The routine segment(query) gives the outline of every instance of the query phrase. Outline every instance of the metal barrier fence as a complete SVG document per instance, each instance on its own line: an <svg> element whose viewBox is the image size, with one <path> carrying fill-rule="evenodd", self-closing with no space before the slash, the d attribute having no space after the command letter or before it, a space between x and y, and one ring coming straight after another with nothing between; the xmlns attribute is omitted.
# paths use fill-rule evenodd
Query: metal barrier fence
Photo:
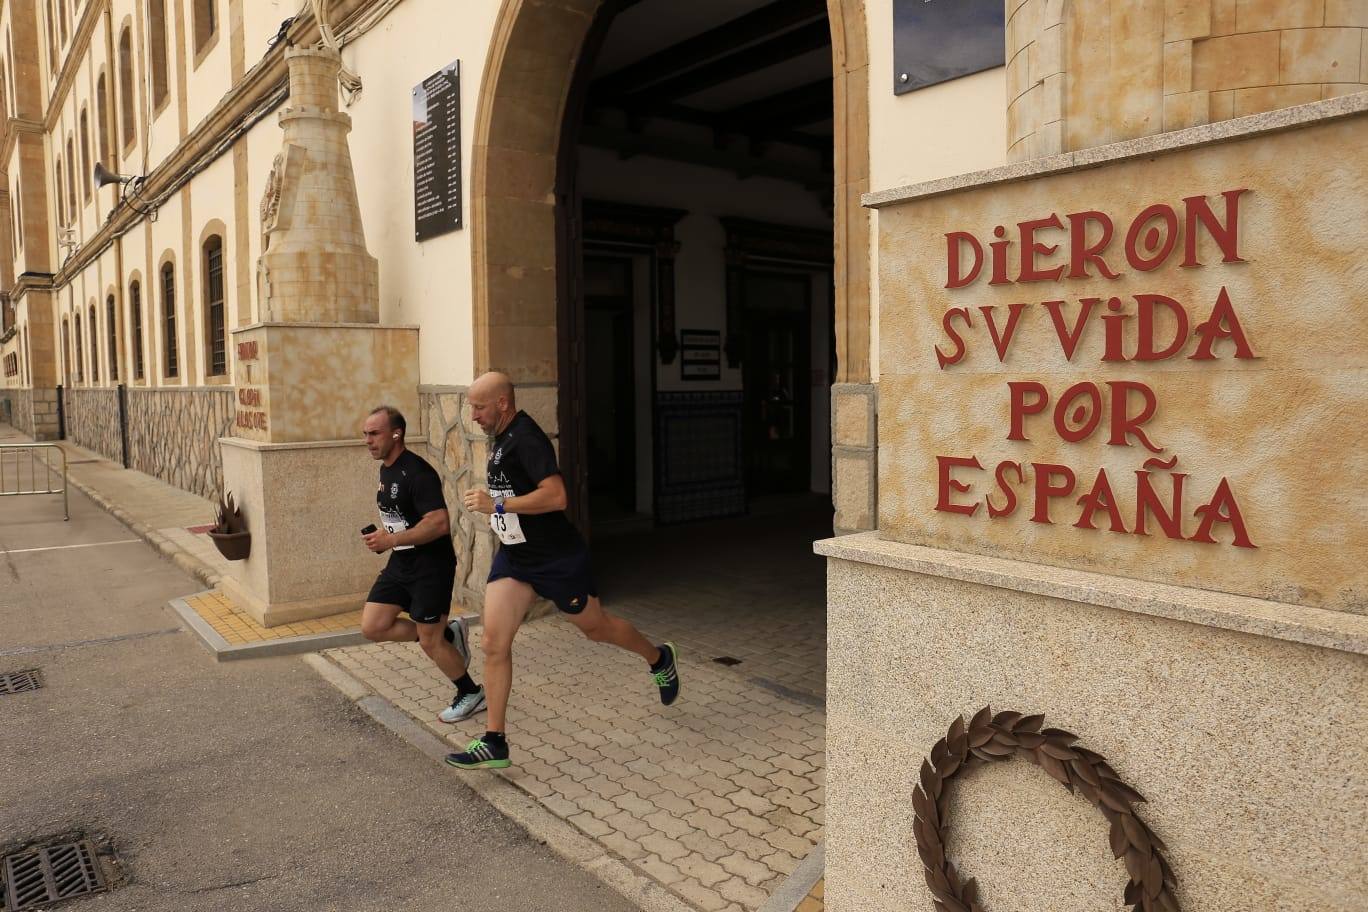
<svg viewBox="0 0 1368 912"><path fill-rule="evenodd" d="M63 498L64 519L69 521L68 474L67 455L59 445L48 443L33 443L29 444L0 444L0 496L41 495L61 494ZM60 473L54 464L55 460L51 458L53 450L60 458ZM53 488L53 479L60 474L61 488Z"/></svg>

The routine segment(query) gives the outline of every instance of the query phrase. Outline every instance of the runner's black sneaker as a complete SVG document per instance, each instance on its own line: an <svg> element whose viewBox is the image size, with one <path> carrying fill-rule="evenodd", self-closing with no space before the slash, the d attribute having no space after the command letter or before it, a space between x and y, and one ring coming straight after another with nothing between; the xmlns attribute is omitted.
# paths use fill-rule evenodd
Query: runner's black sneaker
<svg viewBox="0 0 1368 912"><path fill-rule="evenodd" d="M659 689L661 703L668 706L673 703L679 694L680 686L677 664L677 651L674 644L667 642L658 647L661 653L661 657L657 664L651 669L654 682Z"/></svg>
<svg viewBox="0 0 1368 912"><path fill-rule="evenodd" d="M482 737L469 742L465 751L446 755L445 764L461 769L471 770L478 769L501 769L510 767L509 750L506 742L497 745L486 742Z"/></svg>

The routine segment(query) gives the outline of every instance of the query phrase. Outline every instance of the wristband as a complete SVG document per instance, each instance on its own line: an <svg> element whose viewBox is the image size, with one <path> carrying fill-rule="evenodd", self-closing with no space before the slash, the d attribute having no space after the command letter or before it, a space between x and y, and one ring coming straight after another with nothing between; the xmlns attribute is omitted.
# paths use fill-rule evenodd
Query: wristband
<svg viewBox="0 0 1368 912"><path fill-rule="evenodd" d="M494 510L497 515L504 515L505 511L504 504L504 496L498 496L493 498L494 506Z"/></svg>

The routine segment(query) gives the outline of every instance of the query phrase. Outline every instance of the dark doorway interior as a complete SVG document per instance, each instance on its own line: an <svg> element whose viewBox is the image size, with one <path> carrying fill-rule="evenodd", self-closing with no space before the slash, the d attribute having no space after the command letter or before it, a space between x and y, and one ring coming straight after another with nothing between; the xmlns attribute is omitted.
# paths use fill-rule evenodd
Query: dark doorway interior
<svg viewBox="0 0 1368 912"><path fill-rule="evenodd" d="M745 278L746 354L744 360L744 426L747 493L749 497L806 492L810 490L810 343L812 280L807 273L748 272Z"/></svg>
<svg viewBox="0 0 1368 912"><path fill-rule="evenodd" d="M586 254L584 262L585 350L587 458L590 513L596 520L609 522L633 516L636 512L636 427L632 379L635 374L634 336L633 261L627 257Z"/></svg>

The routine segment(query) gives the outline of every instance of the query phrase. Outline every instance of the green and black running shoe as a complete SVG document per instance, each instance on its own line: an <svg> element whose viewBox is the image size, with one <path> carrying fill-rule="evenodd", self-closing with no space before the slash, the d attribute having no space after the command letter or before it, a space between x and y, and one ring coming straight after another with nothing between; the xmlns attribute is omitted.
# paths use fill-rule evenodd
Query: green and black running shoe
<svg viewBox="0 0 1368 912"><path fill-rule="evenodd" d="M668 706L672 704L679 695L680 685L677 664L677 651L675 645L667 642L658 647L661 653L661 657L658 662L651 670L654 682L659 689L661 703Z"/></svg>
<svg viewBox="0 0 1368 912"><path fill-rule="evenodd" d="M510 767L509 750L506 742L501 744L492 744L480 737L469 743L465 751L446 755L445 762L450 766L465 770L484 769L501 769Z"/></svg>

